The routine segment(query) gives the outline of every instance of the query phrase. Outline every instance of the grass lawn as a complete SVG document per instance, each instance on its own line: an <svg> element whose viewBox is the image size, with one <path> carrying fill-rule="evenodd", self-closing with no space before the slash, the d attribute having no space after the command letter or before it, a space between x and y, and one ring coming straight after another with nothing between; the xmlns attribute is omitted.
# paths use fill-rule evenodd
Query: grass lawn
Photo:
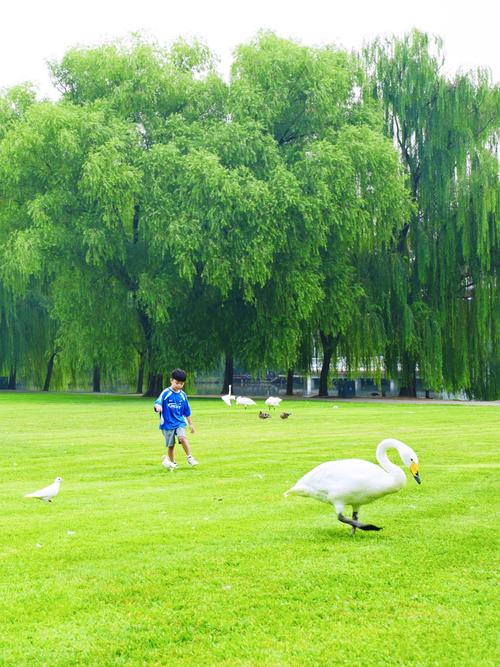
<svg viewBox="0 0 500 667"><path fill-rule="evenodd" d="M191 399L196 434L189 439L200 466L190 469L181 450L176 452L180 468L171 474L160 466L163 446L151 400L127 397L0 392L0 505L0 664L20 666L121 665L367 666L491 666L499 664L495 608L496 522L500 408L487 406L293 401L284 402L291 419L258 420L258 409L229 408L217 399ZM283 492L308 470L327 459L357 457L375 461L375 447L383 437L395 437L409 444L420 456L421 487L409 476L406 488L361 509L360 520L385 527L381 532L356 532L338 522L331 506L301 497L283 498ZM50 484L58 474L64 479L59 496L51 503L25 498L24 494ZM396 450L388 455L399 463Z"/></svg>

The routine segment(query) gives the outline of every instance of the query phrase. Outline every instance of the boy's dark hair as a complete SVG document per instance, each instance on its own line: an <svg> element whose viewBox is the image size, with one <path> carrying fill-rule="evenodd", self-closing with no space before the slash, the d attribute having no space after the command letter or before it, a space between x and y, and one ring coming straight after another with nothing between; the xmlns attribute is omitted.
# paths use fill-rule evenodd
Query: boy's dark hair
<svg viewBox="0 0 500 667"><path fill-rule="evenodd" d="M171 372L171 379L176 379L174 380L185 382L187 377L187 374L184 370L177 368Z"/></svg>

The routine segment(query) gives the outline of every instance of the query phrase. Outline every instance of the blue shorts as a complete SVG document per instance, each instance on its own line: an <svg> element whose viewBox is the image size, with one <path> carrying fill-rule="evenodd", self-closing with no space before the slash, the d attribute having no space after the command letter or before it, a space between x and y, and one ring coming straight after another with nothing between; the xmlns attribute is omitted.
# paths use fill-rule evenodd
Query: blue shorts
<svg viewBox="0 0 500 667"><path fill-rule="evenodd" d="M179 427L170 430L162 429L164 435L165 441L167 447L173 447L175 444L175 439L177 435L177 441L181 437L185 437L186 432L184 427Z"/></svg>

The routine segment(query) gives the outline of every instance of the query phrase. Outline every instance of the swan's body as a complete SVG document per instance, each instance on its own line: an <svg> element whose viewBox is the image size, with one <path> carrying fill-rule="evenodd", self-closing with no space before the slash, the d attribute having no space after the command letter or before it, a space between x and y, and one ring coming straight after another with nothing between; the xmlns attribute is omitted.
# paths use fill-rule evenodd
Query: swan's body
<svg viewBox="0 0 500 667"><path fill-rule="evenodd" d="M236 405L241 405L245 406L245 408L250 405L256 405L256 402L252 399L248 397L243 396L240 396L236 397Z"/></svg>
<svg viewBox="0 0 500 667"><path fill-rule="evenodd" d="M274 408L278 407L282 400L281 398L272 396L270 396L266 399L265 404L267 405Z"/></svg>
<svg viewBox="0 0 500 667"><path fill-rule="evenodd" d="M224 395L221 396L221 398L230 408L231 406L231 400L235 400L235 396L231 394L231 391L232 385L229 385L229 389L228 394Z"/></svg>
<svg viewBox="0 0 500 667"><path fill-rule="evenodd" d="M50 485L44 488L39 490L32 493L26 494L25 497L36 498L43 500L47 502L51 502L52 498L56 496L59 492L60 487L60 483L63 481L61 477L57 477L54 482Z"/></svg>
<svg viewBox="0 0 500 667"><path fill-rule="evenodd" d="M387 456L387 449L396 448L402 461L409 467L417 482L421 483L418 473L418 457L412 449L400 441L393 439L385 439L377 446L376 457L380 466L364 460L350 459L326 462L316 467L300 479L285 495L293 494L311 497L334 506L339 520L353 526L353 533L357 527L366 530L379 530L379 528L370 524L361 524L357 519L360 506L371 502L386 495L399 491L406 483L406 477L402 469L390 461ZM353 520L343 517L343 510L347 504L353 507Z"/></svg>

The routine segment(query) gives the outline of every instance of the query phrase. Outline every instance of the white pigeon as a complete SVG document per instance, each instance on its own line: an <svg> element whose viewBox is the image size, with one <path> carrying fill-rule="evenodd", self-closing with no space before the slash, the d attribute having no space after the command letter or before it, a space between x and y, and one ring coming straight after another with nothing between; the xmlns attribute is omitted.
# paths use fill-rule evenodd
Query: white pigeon
<svg viewBox="0 0 500 667"><path fill-rule="evenodd" d="M248 397L243 396L239 396L237 397L236 398L236 404L245 406L245 408L250 405L256 405L256 402L252 399Z"/></svg>
<svg viewBox="0 0 500 667"><path fill-rule="evenodd" d="M266 399L265 404L267 405L274 408L278 407L282 400L281 398L273 396L270 396Z"/></svg>
<svg viewBox="0 0 500 667"><path fill-rule="evenodd" d="M231 391L232 385L229 385L229 390L228 394L224 395L221 395L221 399L223 400L225 404L231 407L231 400L235 400L235 396L231 394Z"/></svg>
<svg viewBox="0 0 500 667"><path fill-rule="evenodd" d="M34 492L25 495L25 497L36 498L49 502L59 493L60 487L60 483L63 481L61 477L57 477L54 482L50 485L44 488Z"/></svg>

